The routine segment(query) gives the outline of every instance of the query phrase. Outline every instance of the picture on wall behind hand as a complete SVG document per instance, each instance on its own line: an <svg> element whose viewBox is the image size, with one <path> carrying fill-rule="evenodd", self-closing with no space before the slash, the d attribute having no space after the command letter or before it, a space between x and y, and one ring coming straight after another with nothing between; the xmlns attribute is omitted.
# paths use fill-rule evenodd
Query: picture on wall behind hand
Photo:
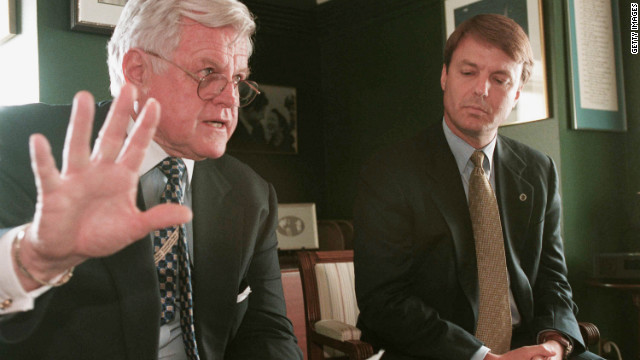
<svg viewBox="0 0 640 360"><path fill-rule="evenodd" d="M285 154L297 154L298 146L296 107L296 88L260 84L260 94L249 105L238 110L238 121L236 129L229 142L228 147L229 151L234 152L272 153Z"/></svg>

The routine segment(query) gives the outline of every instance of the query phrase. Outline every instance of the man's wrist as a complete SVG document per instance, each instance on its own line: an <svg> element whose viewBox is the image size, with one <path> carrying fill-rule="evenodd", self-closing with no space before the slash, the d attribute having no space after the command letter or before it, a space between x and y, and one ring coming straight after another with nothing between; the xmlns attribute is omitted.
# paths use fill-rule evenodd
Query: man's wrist
<svg viewBox="0 0 640 360"><path fill-rule="evenodd" d="M22 249L22 243L31 224L29 223L18 228L18 230L12 242L12 257L16 272L19 277L24 289L28 291L42 286L55 287L63 285L69 281L73 274L74 267L66 269L63 273L57 272L53 275L51 280L45 278L38 272L34 272L27 267L22 261L21 251Z"/></svg>
<svg viewBox="0 0 640 360"><path fill-rule="evenodd" d="M573 350L573 346L571 340L567 337L561 333L557 331L545 331L540 333L538 337L538 343L541 344L553 340L559 343L564 349L563 358L566 360Z"/></svg>

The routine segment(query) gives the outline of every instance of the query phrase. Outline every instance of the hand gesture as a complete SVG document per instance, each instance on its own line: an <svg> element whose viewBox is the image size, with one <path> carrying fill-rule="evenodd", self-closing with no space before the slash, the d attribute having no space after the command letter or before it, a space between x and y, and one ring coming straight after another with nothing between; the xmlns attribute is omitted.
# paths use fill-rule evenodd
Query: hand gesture
<svg viewBox="0 0 640 360"><path fill-rule="evenodd" d="M153 98L148 101L136 119L133 131L127 137L127 128L138 92L135 87L126 84L112 106L92 152L90 147L91 133L95 108L93 97L88 92L79 92L75 97L63 152L63 164L61 172L56 167L49 143L42 135L36 134L30 138L30 154L38 195L33 223L27 228L26 235L21 245L20 257L23 264L36 278L47 281L89 258L107 256L117 252L153 230L190 221L191 215L190 209L174 204L162 204L142 213L136 206L139 167L159 121L160 106ZM19 276L25 290L34 289L40 285L25 277Z"/></svg>

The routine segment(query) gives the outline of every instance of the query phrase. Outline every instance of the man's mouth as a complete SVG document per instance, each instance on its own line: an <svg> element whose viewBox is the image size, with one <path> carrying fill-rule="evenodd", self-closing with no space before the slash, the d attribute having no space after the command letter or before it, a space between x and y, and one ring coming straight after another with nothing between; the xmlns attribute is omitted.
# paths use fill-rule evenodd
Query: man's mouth
<svg viewBox="0 0 640 360"><path fill-rule="evenodd" d="M225 125L223 122L219 121L212 120L210 121L205 121L205 124L209 125L215 128L220 128L220 129L225 127Z"/></svg>

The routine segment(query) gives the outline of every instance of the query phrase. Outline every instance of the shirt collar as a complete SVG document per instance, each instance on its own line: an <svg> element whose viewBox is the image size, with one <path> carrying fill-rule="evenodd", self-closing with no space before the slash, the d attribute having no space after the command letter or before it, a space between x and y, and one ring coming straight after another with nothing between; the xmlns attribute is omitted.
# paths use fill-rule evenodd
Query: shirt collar
<svg viewBox="0 0 640 360"><path fill-rule="evenodd" d="M446 140L455 158L460 174L465 174L465 169L470 163L470 158L474 151L481 150L485 155L485 159L490 161L483 161L483 167L487 175L490 174L493 167L493 156L497 140L497 136L488 144L484 147L480 149L476 149L470 145L453 133L446 123L443 118L442 124Z"/></svg>
<svg viewBox="0 0 640 360"><path fill-rule="evenodd" d="M169 156L159 144L152 140L146 152L138 172L138 175L141 176L145 174L157 166L164 159ZM182 158L186 166L188 174L188 180L190 184L192 178L195 161L191 159ZM130 133L134 125L134 121L130 119L127 132Z"/></svg>

